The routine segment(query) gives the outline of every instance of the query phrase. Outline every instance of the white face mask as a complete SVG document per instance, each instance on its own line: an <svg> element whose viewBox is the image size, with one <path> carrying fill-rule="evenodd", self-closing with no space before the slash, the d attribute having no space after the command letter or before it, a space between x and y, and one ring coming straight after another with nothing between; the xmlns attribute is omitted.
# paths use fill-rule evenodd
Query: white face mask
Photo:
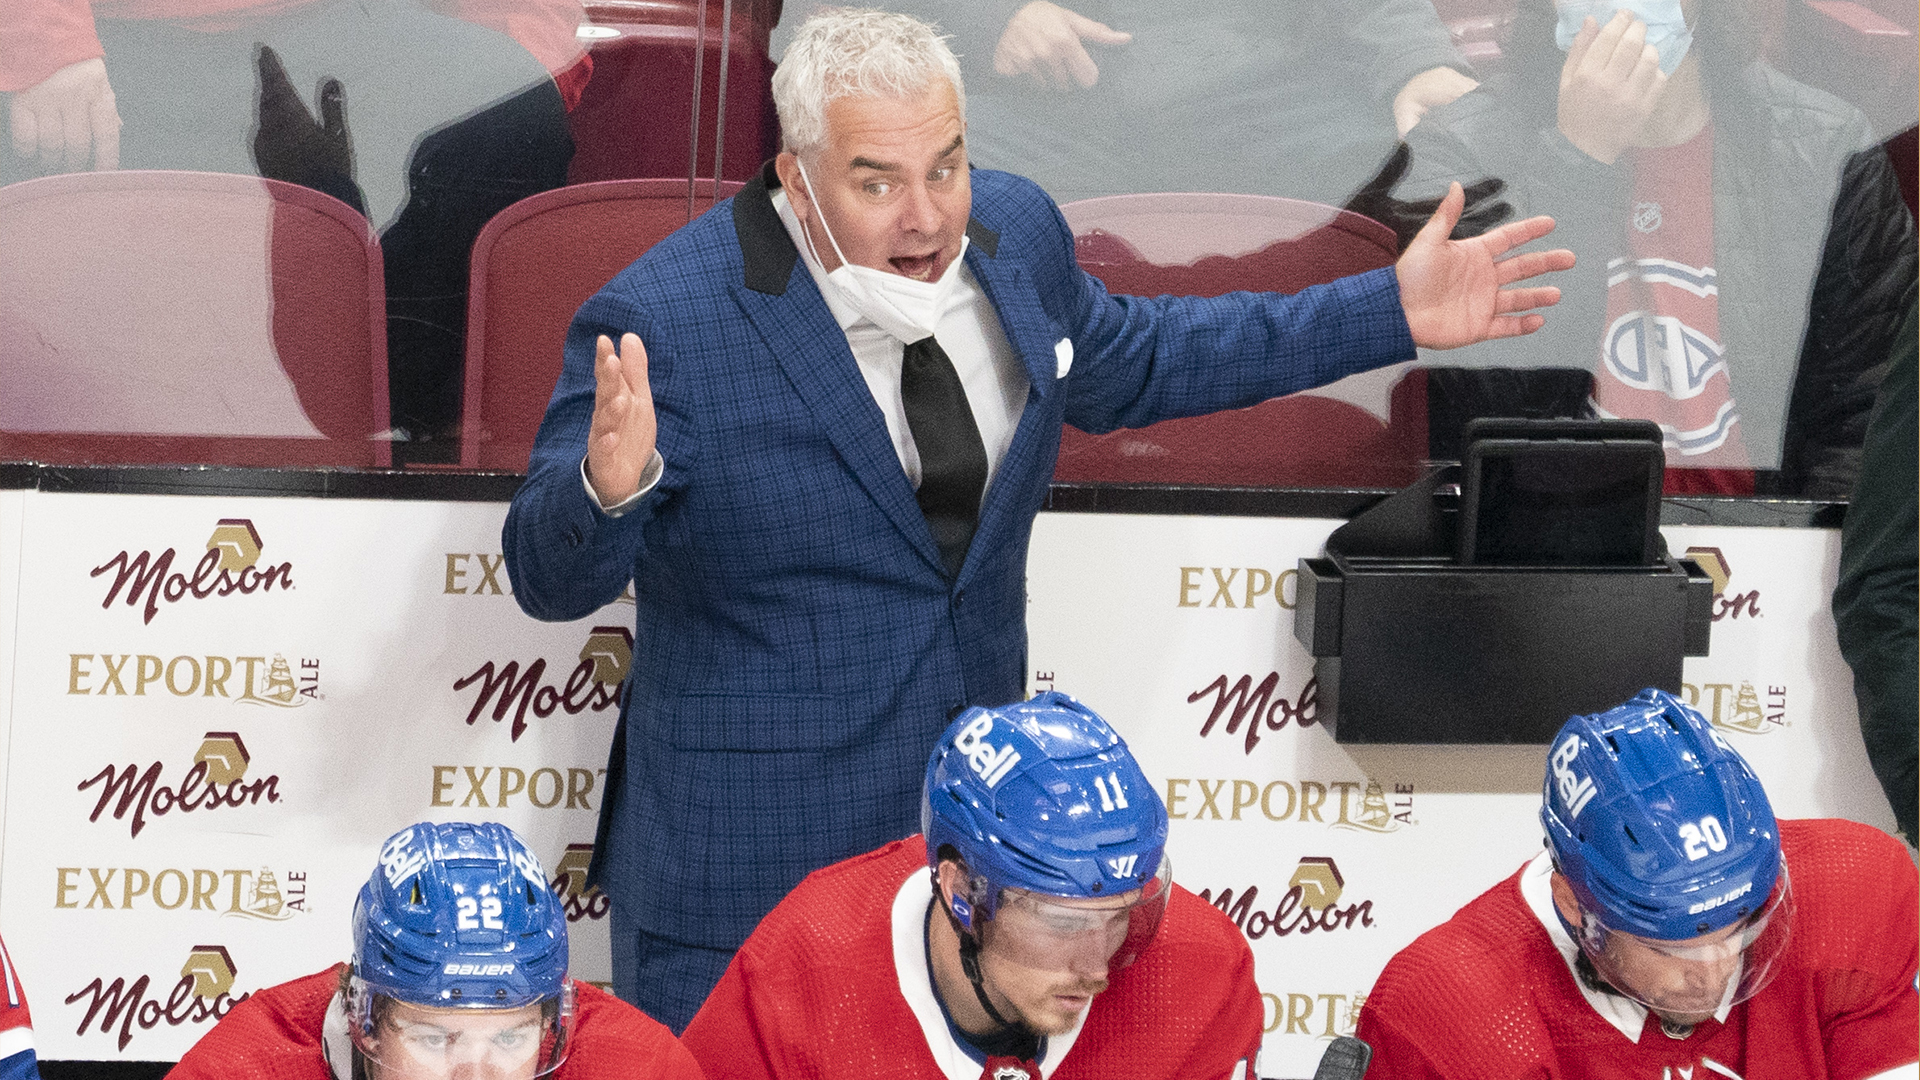
<svg viewBox="0 0 1920 1080"><path fill-rule="evenodd" d="M1556 42L1562 51L1568 52L1586 17L1592 16L1600 26L1605 26L1617 10L1626 10L1647 26L1646 42L1657 49L1661 71L1670 76L1689 50L1693 37L1692 30L1687 26L1678 0L1557 0L1558 16Z"/></svg>
<svg viewBox="0 0 1920 1080"><path fill-rule="evenodd" d="M969 240L963 233L960 251L937 281L922 282L894 273L851 263L840 249L817 199L812 198L811 182L796 158L802 179L807 183L809 197L841 265L826 276L855 310L904 344L932 336L959 272ZM814 246L810 231L802 228L815 261L824 264Z"/></svg>

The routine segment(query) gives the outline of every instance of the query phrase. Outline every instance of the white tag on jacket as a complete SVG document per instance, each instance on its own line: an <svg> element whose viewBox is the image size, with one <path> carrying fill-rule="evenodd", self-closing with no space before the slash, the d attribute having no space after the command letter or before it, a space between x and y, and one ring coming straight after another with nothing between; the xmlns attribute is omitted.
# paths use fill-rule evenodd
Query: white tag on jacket
<svg viewBox="0 0 1920 1080"><path fill-rule="evenodd" d="M1064 379L1070 371L1074 357L1074 351L1072 342L1070 338L1063 337L1054 346L1057 368L1057 378Z"/></svg>

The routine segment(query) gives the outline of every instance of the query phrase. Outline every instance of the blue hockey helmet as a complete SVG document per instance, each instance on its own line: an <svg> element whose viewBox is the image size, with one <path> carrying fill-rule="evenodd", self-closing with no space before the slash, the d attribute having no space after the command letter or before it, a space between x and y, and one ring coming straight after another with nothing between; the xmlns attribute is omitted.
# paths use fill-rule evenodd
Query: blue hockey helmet
<svg viewBox="0 0 1920 1080"><path fill-rule="evenodd" d="M538 1076L557 1068L563 1060L574 1013L564 908L545 878L539 861L512 830L498 823L422 823L395 832L380 848L379 863L358 895L353 918L353 958L346 1003L353 1046L372 1061L394 1064L403 1042L413 1057L406 1075L434 1075L433 1063L417 1060L437 1053L444 1065L465 1030L468 1044L482 1041L503 1076ZM470 1031L475 1011L523 1011L530 1019L519 1025ZM412 1014L448 1018L437 1024L406 1022L389 1032L392 1002L414 1007Z"/></svg>
<svg viewBox="0 0 1920 1080"><path fill-rule="evenodd" d="M1791 887L1770 802L1754 771L1700 713L1664 691L1648 689L1620 706L1598 714L1572 717L1556 736L1548 756L1541 818L1556 867L1570 886L1582 910L1581 945L1604 975L1610 974L1608 939L1613 933L1631 935L1644 947L1685 960L1709 946L1689 944L1710 937L1725 938L1735 952L1744 953L1742 971L1729 1003L1751 997L1769 977L1791 927Z"/></svg>
<svg viewBox="0 0 1920 1080"><path fill-rule="evenodd" d="M937 873L943 852L960 859L972 880L970 895L953 897L952 912L963 933L976 934L1000 912L1006 889L1028 899L1130 897L1123 941L1117 940L1109 963L1114 970L1131 962L1153 937L1170 892L1170 869L1164 852L1169 822L1163 803L1119 735L1096 713L1066 694L1049 691L1027 701L996 708L971 708L959 716L942 736L928 764L923 791L922 822L929 866Z"/></svg>

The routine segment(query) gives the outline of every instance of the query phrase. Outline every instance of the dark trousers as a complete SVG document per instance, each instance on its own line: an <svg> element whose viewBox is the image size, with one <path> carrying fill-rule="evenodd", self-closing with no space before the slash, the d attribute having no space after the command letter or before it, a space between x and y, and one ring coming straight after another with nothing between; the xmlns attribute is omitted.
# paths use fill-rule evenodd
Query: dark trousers
<svg viewBox="0 0 1920 1080"><path fill-rule="evenodd" d="M615 900L610 913L614 994L670 1028L677 1035L681 1034L724 973L735 951L688 945L644 931L623 914L621 905Z"/></svg>

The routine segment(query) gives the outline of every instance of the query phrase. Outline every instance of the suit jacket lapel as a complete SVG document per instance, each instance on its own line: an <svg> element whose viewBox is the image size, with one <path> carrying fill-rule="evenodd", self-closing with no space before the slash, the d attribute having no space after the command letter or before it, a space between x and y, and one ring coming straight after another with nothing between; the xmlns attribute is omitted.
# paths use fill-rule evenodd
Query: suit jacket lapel
<svg viewBox="0 0 1920 1080"><path fill-rule="evenodd" d="M940 554L888 434L885 419L851 353L844 333L834 320L809 273L796 271L799 255L771 203L769 188L778 184L770 164L734 198L733 216L745 266L743 281L731 286L734 299L766 344L804 404L815 416L853 475L923 559L944 575Z"/></svg>

